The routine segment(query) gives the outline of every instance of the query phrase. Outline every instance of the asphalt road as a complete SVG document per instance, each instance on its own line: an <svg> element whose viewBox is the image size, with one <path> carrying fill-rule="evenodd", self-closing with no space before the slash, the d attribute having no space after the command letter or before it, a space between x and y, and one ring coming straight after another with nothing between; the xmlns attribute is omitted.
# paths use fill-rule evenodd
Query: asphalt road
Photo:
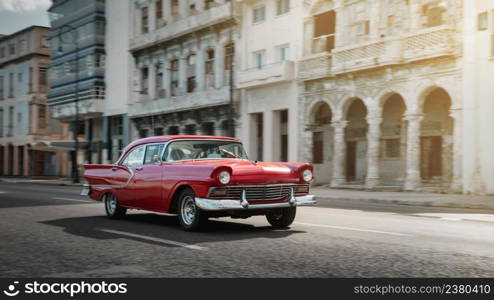
<svg viewBox="0 0 494 300"><path fill-rule="evenodd" d="M53 186L0 183L0 277L242 277L475 277L494 276L494 222L482 221L482 217L492 217L493 211L484 211L357 203L341 201L324 202L320 207L298 208L296 221L289 230L271 230L263 216L238 221L224 218L211 221L204 232L194 233L182 231L175 217L142 212L132 212L123 220L110 220L105 217L103 205L80 196L78 188ZM462 216L476 217L480 220L465 220Z"/></svg>

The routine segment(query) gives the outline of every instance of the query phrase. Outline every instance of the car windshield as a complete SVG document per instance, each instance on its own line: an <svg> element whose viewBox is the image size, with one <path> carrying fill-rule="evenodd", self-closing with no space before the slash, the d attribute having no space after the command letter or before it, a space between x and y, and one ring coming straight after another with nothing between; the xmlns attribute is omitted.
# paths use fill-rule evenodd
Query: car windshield
<svg viewBox="0 0 494 300"><path fill-rule="evenodd" d="M226 158L231 159L248 159L241 143L232 141L210 140L192 140L190 141L174 141L169 144L163 156L163 160L171 162L185 160L208 159L222 159Z"/></svg>

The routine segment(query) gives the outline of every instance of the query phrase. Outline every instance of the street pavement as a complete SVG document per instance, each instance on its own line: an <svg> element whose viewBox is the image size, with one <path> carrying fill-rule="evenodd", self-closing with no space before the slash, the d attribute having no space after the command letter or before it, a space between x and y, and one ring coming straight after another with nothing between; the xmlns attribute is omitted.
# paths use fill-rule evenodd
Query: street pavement
<svg viewBox="0 0 494 300"><path fill-rule="evenodd" d="M183 232L176 217L133 210L124 220L110 220L105 217L103 204L78 195L81 188L70 186L51 186L24 184L0 183L0 277L440 277L494 277L494 224L491 220L494 210L409 206L380 203L351 202L335 199L322 202L319 207L298 207L296 222L287 230L272 230L263 216L236 221L229 218L213 219L203 232Z"/></svg>

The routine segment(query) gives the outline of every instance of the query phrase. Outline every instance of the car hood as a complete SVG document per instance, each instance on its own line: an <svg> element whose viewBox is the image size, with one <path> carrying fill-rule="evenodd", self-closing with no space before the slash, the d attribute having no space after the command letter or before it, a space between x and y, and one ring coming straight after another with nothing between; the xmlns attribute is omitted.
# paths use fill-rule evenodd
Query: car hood
<svg viewBox="0 0 494 300"><path fill-rule="evenodd" d="M255 162L246 160L234 159L212 159L210 160L201 160L187 161L181 162L185 165L190 165L218 167L221 166L230 167L232 171L232 183L237 184L249 184L272 183L294 183L299 181L300 177L299 169L303 166L307 166L309 164L301 163L283 163L261 162Z"/></svg>

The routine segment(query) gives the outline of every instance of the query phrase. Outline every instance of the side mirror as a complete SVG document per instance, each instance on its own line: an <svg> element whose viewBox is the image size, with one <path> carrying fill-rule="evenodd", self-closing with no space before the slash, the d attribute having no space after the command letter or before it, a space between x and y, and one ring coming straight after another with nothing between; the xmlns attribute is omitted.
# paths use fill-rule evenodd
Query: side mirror
<svg viewBox="0 0 494 300"><path fill-rule="evenodd" d="M153 163L156 164L160 165L162 162L162 161L159 155L154 155L152 159Z"/></svg>

